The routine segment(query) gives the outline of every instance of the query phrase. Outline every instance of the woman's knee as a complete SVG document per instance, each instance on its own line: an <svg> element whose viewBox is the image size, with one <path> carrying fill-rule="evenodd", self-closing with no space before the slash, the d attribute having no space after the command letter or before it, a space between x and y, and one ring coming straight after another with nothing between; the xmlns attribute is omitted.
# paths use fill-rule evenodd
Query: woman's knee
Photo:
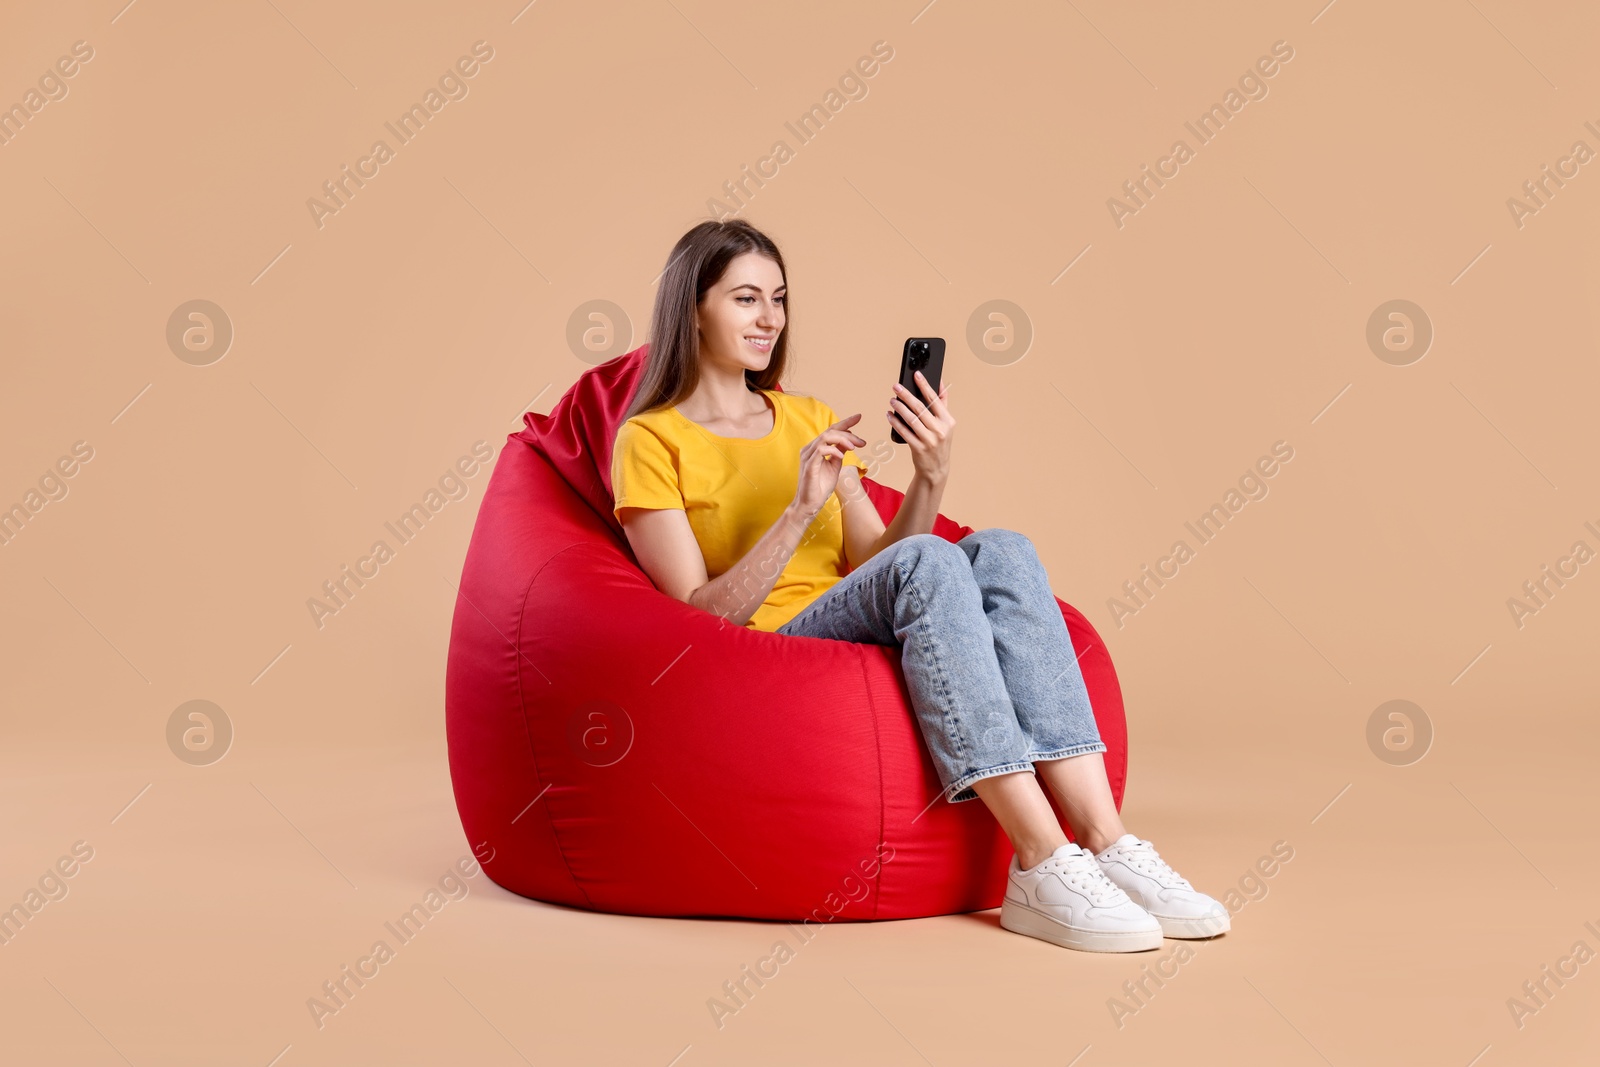
<svg viewBox="0 0 1600 1067"><path fill-rule="evenodd" d="M1038 560L1036 545L1025 534L1006 528L986 528L975 531L962 540L966 542L974 542L981 546L980 558L984 553L992 553L998 556L1031 560Z"/></svg>
<svg viewBox="0 0 1600 1067"><path fill-rule="evenodd" d="M904 570L908 577L919 573L926 577L931 576L937 579L950 573L964 571L970 575L970 564L964 552L954 543L936 534L928 533L908 536L895 544L897 555L909 559L910 565Z"/></svg>

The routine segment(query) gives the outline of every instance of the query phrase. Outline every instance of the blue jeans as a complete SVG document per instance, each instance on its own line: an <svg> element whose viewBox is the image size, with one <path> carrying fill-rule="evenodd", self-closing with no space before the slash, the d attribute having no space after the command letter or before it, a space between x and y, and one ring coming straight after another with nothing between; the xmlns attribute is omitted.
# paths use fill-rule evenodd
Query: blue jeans
<svg viewBox="0 0 1600 1067"><path fill-rule="evenodd" d="M1064 620L1032 541L1014 530L980 529L953 543L931 533L906 537L875 554L775 631L780 634L900 646L903 674L920 729L951 804L977 798L970 783L991 776L1032 769L1033 762L1105 750Z"/></svg>

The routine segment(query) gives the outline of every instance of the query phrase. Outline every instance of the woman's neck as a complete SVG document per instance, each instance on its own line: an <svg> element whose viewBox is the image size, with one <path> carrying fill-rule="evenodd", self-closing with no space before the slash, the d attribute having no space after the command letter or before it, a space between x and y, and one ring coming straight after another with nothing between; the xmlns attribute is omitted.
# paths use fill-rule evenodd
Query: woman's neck
<svg viewBox="0 0 1600 1067"><path fill-rule="evenodd" d="M765 413L766 404L751 387L742 368L731 374L719 373L708 368L702 368L700 380L692 394L676 406L687 416L697 422L725 421L734 422ZM759 411L752 408L752 397L760 406Z"/></svg>

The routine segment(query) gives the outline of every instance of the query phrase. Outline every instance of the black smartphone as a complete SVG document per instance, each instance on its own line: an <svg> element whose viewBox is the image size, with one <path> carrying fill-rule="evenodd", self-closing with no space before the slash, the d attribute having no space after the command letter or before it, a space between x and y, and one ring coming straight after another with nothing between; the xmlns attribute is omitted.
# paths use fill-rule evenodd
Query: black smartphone
<svg viewBox="0 0 1600 1067"><path fill-rule="evenodd" d="M907 338L904 344L899 376L899 382L916 398L926 404L927 397L915 378L915 373L920 370L935 393L939 391L945 352L945 339L937 337ZM892 440L897 444L906 444L897 429L892 429Z"/></svg>

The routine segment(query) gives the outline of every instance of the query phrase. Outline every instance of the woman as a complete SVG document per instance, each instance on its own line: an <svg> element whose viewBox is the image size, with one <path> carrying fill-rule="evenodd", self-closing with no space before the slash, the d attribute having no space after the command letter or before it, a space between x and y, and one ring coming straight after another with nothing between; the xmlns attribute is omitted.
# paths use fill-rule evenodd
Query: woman
<svg viewBox="0 0 1600 1067"><path fill-rule="evenodd" d="M920 397L896 384L886 417L911 450L914 472L896 517L885 527L860 482L858 413L841 418L817 399L774 390L786 367L788 308L784 259L770 238L741 219L697 224L675 246L656 295L647 367L613 446L615 510L636 557L659 590L735 624L782 634L901 646L904 676L921 731L951 802L982 798L1014 846L1001 927L1068 947L1100 952L1159 948L1163 937L1209 937L1229 929L1227 909L1176 874L1146 841L1124 831L1099 754L1105 751L1061 613L1031 541L1008 529L983 529L953 544L931 532L949 471L953 427L948 381L936 392L919 375ZM1039 784L1040 775L1062 804L1086 849L1068 841Z"/></svg>

